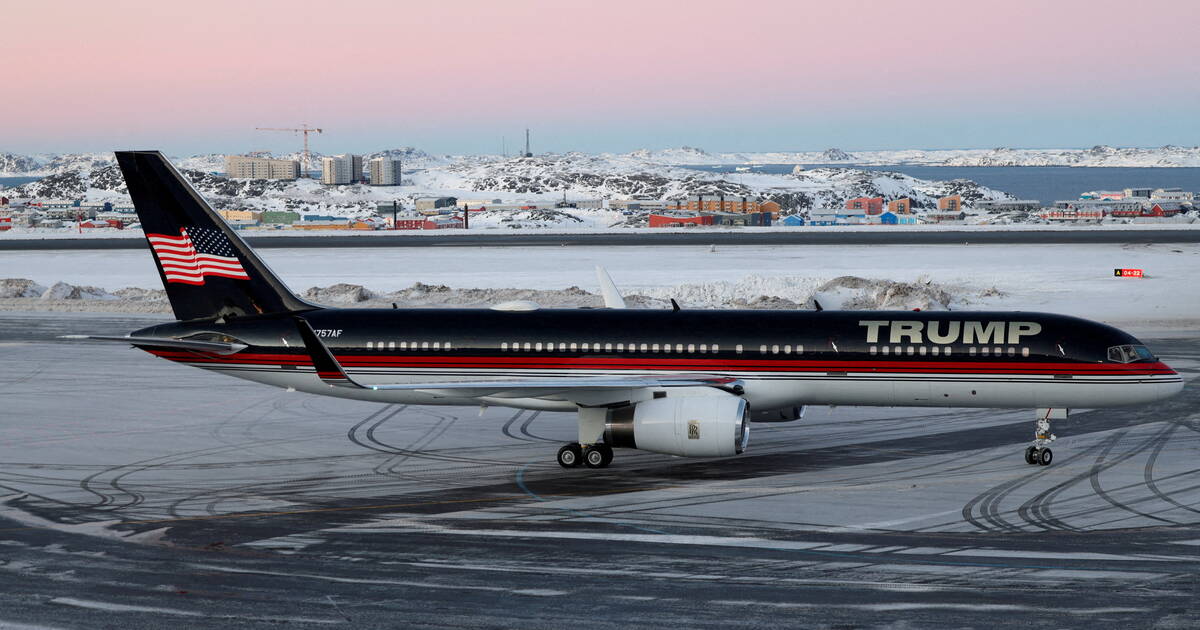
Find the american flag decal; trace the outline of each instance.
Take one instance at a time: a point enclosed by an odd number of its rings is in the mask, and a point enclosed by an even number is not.
[[[197,285],[204,285],[206,275],[248,280],[249,277],[235,254],[232,244],[218,229],[191,227],[180,229],[181,236],[172,236],[161,234],[147,234],[148,239],[158,259],[167,282]]]

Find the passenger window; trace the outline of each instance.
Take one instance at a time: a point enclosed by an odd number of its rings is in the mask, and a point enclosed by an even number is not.
[[[765,345],[760,345],[760,353],[765,354],[767,353],[767,346]]]
[[[918,354],[921,356],[925,356],[927,353],[927,347],[925,346],[920,346],[918,349]]]
[[[981,352],[982,356],[989,356],[989,354],[990,348],[986,347],[982,347]]]
[[[445,342],[443,348],[443,349],[448,351],[449,350],[451,349],[451,343],[449,342]]]
[[[693,344],[688,344],[687,348],[687,352],[690,353],[694,353],[695,351],[695,345]]]
[[[522,348],[526,351],[530,351],[533,345],[529,342],[525,342]]]
[[[644,343],[640,345],[640,351],[644,353],[648,351],[648,345]]]
[[[993,351],[994,355],[997,356],[1002,356],[1002,348],[998,347],[995,347]]]
[[[771,349],[771,353],[774,354],[778,354],[780,349],[778,345],[772,345]]]
[[[707,344],[701,344],[698,350],[702,353],[707,353]]]
[[[969,348],[968,353],[971,356],[975,356],[977,353],[977,348],[973,346]]]
[[[951,348],[949,347],[945,347],[943,355],[946,356],[950,356],[951,354]]]
[[[613,347],[611,343],[606,343],[604,347],[605,352],[612,352]]]
[[[784,354],[791,354],[792,350],[792,347],[789,343],[788,345],[784,345]]]
[[[567,345],[564,341],[563,343],[559,343],[559,348],[558,348],[560,352],[565,352],[567,349]]]
[[[535,345],[535,350],[540,352],[543,348],[543,343],[538,341]]]
[[[675,349],[676,353],[683,353],[684,349],[684,348],[683,344],[676,344]]]
[[[735,347],[735,352],[738,354],[742,354],[744,350],[744,348],[742,344],[737,344]]]
[[[876,355],[878,351],[876,346],[870,346],[869,349],[869,355],[874,356]]]
[[[802,354],[804,351],[804,347],[802,344],[798,344],[795,350],[796,354]]]
[[[571,343],[570,346],[570,351],[574,352],[577,351],[577,343]]]
[[[422,350],[428,350],[429,348],[429,342],[422,342],[421,347]]]
[[[400,342],[400,349],[403,350],[407,350],[407,342]]]
[[[915,352],[915,348],[912,346],[908,346],[907,349],[907,355],[912,356]]]
[[[932,356],[939,356],[940,352],[940,347],[936,346],[932,347],[931,352]]]
[[[883,346],[882,349],[882,355],[886,356],[889,355],[890,350],[890,346]]]
[[[1024,357],[1028,357],[1030,354],[1029,348],[1024,346],[1021,350],[1021,356]]]
[[[652,351],[656,353],[660,351],[660,345],[658,344],[652,344]]]
[[[368,350],[372,350],[373,348],[373,342],[369,341],[367,342],[366,343],[366,349]]]
[[[502,342],[501,345],[501,350],[503,351],[507,351],[508,349],[508,342]]]
[[[433,350],[439,350],[440,348],[440,342],[433,342],[432,347]]]
[[[715,354],[719,352],[719,345],[715,344],[711,346],[711,352]]]
[[[623,352],[624,350],[624,344],[622,343],[618,343],[616,347],[618,352]]]
[[[1010,347],[1007,349],[1007,353],[1009,357],[1015,357],[1016,353],[1016,348],[1014,347]]]

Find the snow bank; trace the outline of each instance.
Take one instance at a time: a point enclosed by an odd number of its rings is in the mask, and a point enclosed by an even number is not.
[[[813,278],[748,276],[738,282],[724,281],[661,287],[629,293],[625,301],[633,308],[670,308],[671,298],[687,307],[721,309],[811,309],[816,298],[824,308],[926,310],[942,310],[965,303],[975,296],[960,288],[947,287],[926,279],[911,283],[847,276],[824,282]],[[510,301],[531,301],[548,308],[603,307],[602,296],[575,286],[559,289],[491,288],[455,288],[418,282],[402,290],[386,292],[372,290],[357,284],[341,283],[325,287],[312,287],[301,294],[309,301],[330,306],[369,308],[457,308],[484,308]],[[163,290],[127,288],[112,292],[60,282],[40,293],[33,289],[0,298],[0,310],[39,311],[90,311],[143,313],[171,312]],[[21,279],[0,279],[0,286],[25,287],[32,285],[32,281]]]

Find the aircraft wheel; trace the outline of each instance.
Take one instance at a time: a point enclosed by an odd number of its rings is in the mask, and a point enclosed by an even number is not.
[[[577,467],[581,464],[583,459],[581,446],[577,443],[571,443],[560,448],[557,455],[557,460],[560,466],[567,468]]]
[[[1031,465],[1035,465],[1039,463],[1038,456],[1037,448],[1033,446],[1029,446],[1025,451],[1025,459],[1026,463]]]
[[[583,461],[588,468],[598,469],[606,467],[611,459],[610,457],[606,457],[603,447],[599,445],[591,445],[583,452]]]
[[[602,451],[604,456],[604,460],[603,467],[607,467],[614,459],[614,452],[612,447],[606,444],[600,444],[596,446]]]
[[[1043,448],[1038,455],[1038,461],[1037,463],[1043,466],[1049,466],[1053,459],[1052,451],[1048,448]]]

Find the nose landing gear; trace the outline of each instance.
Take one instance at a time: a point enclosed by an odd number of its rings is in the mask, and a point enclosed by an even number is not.
[[[1055,410],[1050,408],[1043,410],[1038,410],[1038,416],[1036,421],[1035,436],[1033,442],[1025,451],[1025,460],[1027,464],[1047,466],[1053,461],[1053,454],[1049,446],[1057,437],[1049,431],[1051,426],[1050,420]],[[1066,409],[1061,411],[1065,417]]]

